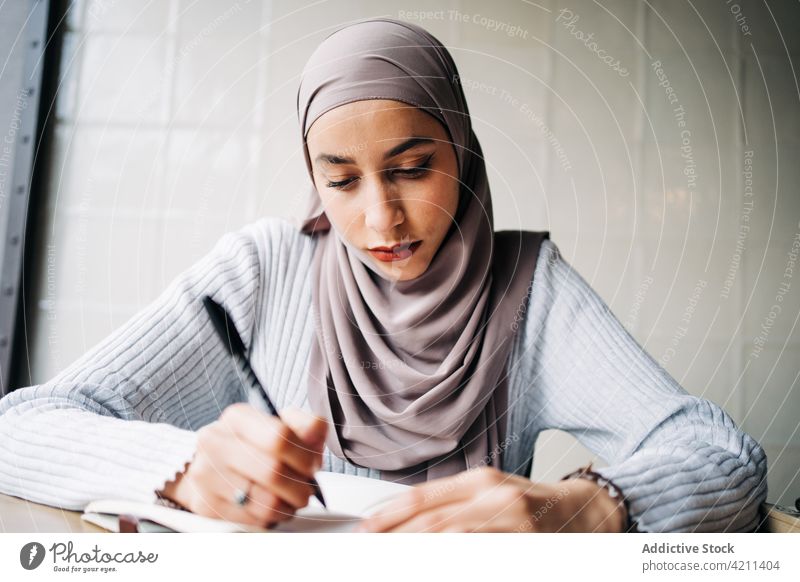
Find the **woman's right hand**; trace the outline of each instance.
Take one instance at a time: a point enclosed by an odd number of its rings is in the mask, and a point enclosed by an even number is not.
[[[327,429],[327,422],[295,407],[280,412],[282,420],[247,404],[233,404],[224,410],[219,420],[199,429],[196,454],[183,473],[165,486],[160,495],[177,502],[196,514],[264,527],[288,519],[300,508],[305,506],[314,491],[309,481],[320,467]],[[249,491],[249,501],[242,507],[234,501],[237,490]]]

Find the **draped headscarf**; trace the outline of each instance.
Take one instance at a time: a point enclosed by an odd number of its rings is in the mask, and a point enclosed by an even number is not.
[[[381,470],[384,479],[413,483],[484,465],[500,466],[504,447],[507,393],[506,373],[512,340],[525,307],[541,240],[549,234],[520,231],[494,232],[492,201],[481,148],[474,131],[454,60],[437,39],[418,25],[380,17],[343,26],[326,37],[305,65],[296,99],[306,162],[312,181],[309,205],[300,230],[318,239],[311,268],[315,333],[308,373],[308,398],[312,410],[332,423],[326,443],[334,454],[357,465]],[[456,154],[460,184],[458,209],[448,232],[425,273],[411,280],[389,281],[366,252],[350,244],[326,216],[314,183],[306,139],[309,128],[324,113],[344,104],[367,99],[390,99],[419,108],[436,118],[446,129]]]

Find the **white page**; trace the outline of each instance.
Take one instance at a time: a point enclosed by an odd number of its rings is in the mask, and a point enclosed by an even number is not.
[[[310,498],[308,506],[299,510],[294,518],[277,525],[274,530],[286,532],[341,532],[352,531],[361,519],[370,515],[382,505],[409,488],[408,486],[385,481],[331,472],[318,472],[316,476],[327,505],[327,509],[314,497]]]
[[[325,498],[328,509],[332,511],[362,517],[366,517],[372,513],[381,505],[409,488],[409,486],[386,481],[332,472],[317,472],[316,477]],[[321,503],[313,496],[309,501],[308,509],[315,508],[321,508]]]
[[[373,512],[381,505],[408,488],[407,486],[379,480],[329,472],[317,472],[316,477],[326,500],[327,510],[314,498],[310,498],[308,506],[298,511],[295,517],[280,524],[272,530],[286,532],[332,532],[351,531],[360,520]],[[106,527],[108,520],[98,516],[125,513],[160,524],[176,531],[191,532],[259,532],[270,531],[262,528],[206,517],[160,505],[121,500],[98,500],[87,505],[84,511],[84,520]]]

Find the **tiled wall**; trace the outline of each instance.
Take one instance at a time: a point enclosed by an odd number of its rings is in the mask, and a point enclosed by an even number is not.
[[[476,127],[488,161],[498,228],[547,229],[568,260],[595,287],[634,335],[690,392],[715,400],[765,445],[771,462],[770,500],[788,503],[800,495],[800,389],[798,385],[800,270],[789,254],[800,230],[800,95],[795,64],[800,60],[800,11],[796,2],[648,0],[497,1],[453,0],[401,2],[152,0],[89,0],[74,2],[68,20],[57,114],[57,158],[51,180],[46,247],[33,334],[35,381],[43,381],[118,326],[203,253],[223,233],[265,214],[291,216],[302,208],[307,185],[294,108],[298,76],[309,53],[338,24],[368,16],[388,15],[420,22],[448,45],[460,69]],[[556,478],[591,456],[570,437],[549,432],[539,439],[534,477]],[[781,288],[780,314],[769,316]]]

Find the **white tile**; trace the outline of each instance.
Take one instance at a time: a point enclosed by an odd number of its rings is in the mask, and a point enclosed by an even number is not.
[[[530,134],[516,130],[506,131],[500,128],[489,127],[477,120],[474,128],[481,145],[492,196],[495,224],[495,229],[534,229],[546,225],[546,215],[544,208],[546,170],[542,145],[535,142]]]
[[[88,37],[82,53],[83,57],[79,90],[78,116],[80,121],[137,123],[163,121],[165,117],[169,78],[166,74],[166,41],[153,37],[146,37],[98,35]]]
[[[32,374],[31,385],[43,383],[63,369],[65,365],[60,344],[60,327],[57,313],[54,309],[40,310],[34,315],[33,320],[29,325],[29,341],[28,348],[30,355],[30,367]]]
[[[151,213],[162,207],[163,191],[163,165],[166,137],[164,131],[143,129],[122,129],[114,127],[79,126],[73,132],[61,133],[59,144],[65,156],[65,172],[60,181],[61,187],[53,204],[61,208],[88,206],[94,210],[103,209],[111,211]]]
[[[457,30],[458,37],[462,46],[475,47],[479,46],[491,50],[495,47],[509,46],[518,47],[533,45],[549,41],[553,15],[552,4],[549,0],[531,3],[519,2],[496,2],[488,4],[479,0],[461,0],[456,7],[444,10],[445,18],[453,22]]]
[[[86,0],[70,0],[65,9],[65,22],[68,29],[73,31],[82,29],[84,21],[84,13],[86,4]]]
[[[545,144],[549,162],[549,180],[546,198],[546,207],[551,230],[559,235],[596,237],[610,235],[628,237],[633,236],[635,221],[641,221],[640,185],[638,151],[629,143],[614,136],[601,135],[587,136],[581,133],[565,132],[555,132],[549,130],[539,134]]]
[[[740,338],[745,336],[745,319],[742,307],[745,296],[744,291],[745,279],[743,250],[750,244],[746,238],[742,240],[732,237],[720,237],[706,244],[713,244],[713,248],[704,252],[703,257],[713,268],[709,268],[710,293],[715,299],[716,303],[721,309],[720,317],[725,317],[729,324],[724,329]],[[703,249],[709,248],[704,245]]]
[[[695,240],[704,239],[728,239],[737,237],[745,200],[742,177],[745,167],[745,161],[734,147],[727,143],[718,148],[702,142],[690,142],[685,150],[676,145],[652,143],[645,144],[642,196],[643,203],[642,214],[644,231],[656,237],[661,236],[674,240],[682,240],[686,235]]]
[[[237,0],[230,2],[221,2],[214,0],[179,0],[178,5],[178,25],[179,45],[184,47],[207,38],[222,37],[246,39],[259,33],[262,26],[262,9],[264,3],[257,0]]]
[[[170,0],[86,0],[86,10],[84,16],[85,29],[90,32],[114,32],[122,34],[142,33],[156,35],[169,30]]]
[[[472,118],[482,120],[489,124],[498,124],[504,120],[508,127],[517,127],[529,121],[529,116],[525,114],[530,110],[540,110],[545,105],[549,90],[549,60],[545,51],[531,47],[519,48],[502,46],[492,53],[457,49],[453,51],[461,79],[461,83]]]
[[[52,244],[54,277],[51,287],[56,300],[69,302],[86,309],[106,309],[113,305],[142,306],[152,300],[155,294],[153,283],[153,263],[156,230],[154,221],[132,217],[123,219],[94,213],[89,208],[76,212],[61,211],[54,217],[55,227],[53,234],[48,233],[47,245]]]
[[[80,56],[80,45],[83,41],[83,35],[71,32],[64,33],[61,51],[59,69],[59,82],[56,97],[55,109],[56,117],[60,120],[73,119],[76,112],[76,94],[78,87]]]
[[[135,313],[127,308],[112,305],[91,307],[87,305],[83,308],[56,302],[50,309],[38,309],[35,315],[31,365],[33,385],[44,383],[62,371],[94,346],[120,327]]]
[[[548,121],[559,133],[566,131],[588,134],[593,141],[609,137],[627,141],[636,137],[636,120],[641,108],[634,88],[638,87],[640,46],[636,28],[636,9],[627,4],[615,2],[600,4],[588,2],[567,5],[560,5],[553,10],[553,47],[550,55],[554,59],[553,88],[550,100],[552,107]]]
[[[302,215],[307,208],[312,182],[305,165],[296,117],[269,124],[269,131],[262,134],[256,155],[257,181],[251,217],[270,215],[287,217]]]
[[[800,140],[800,110],[797,91],[792,66],[786,56],[747,55],[745,62],[745,92],[744,99],[747,143],[774,148],[776,141],[779,149],[788,145],[797,145]]]
[[[700,143],[720,147],[735,143],[738,138],[737,126],[740,122],[740,105],[743,106],[745,97],[740,84],[737,59],[729,54],[724,58],[717,53],[701,52],[687,56],[677,52],[656,55],[648,65],[646,80],[646,116],[644,128],[644,138],[649,142],[681,146],[685,137],[695,144]]]
[[[800,465],[800,446],[772,445],[768,443],[761,443],[767,456],[768,474],[768,490],[767,501],[791,508],[795,507],[795,500],[800,498],[800,474],[797,469]]]
[[[56,123],[52,135],[52,152],[47,175],[47,190],[48,194],[46,203],[49,214],[51,208],[58,208],[61,200],[71,189],[69,182],[69,177],[71,173],[71,161],[68,163],[72,140],[75,133],[75,126],[70,123]]]
[[[375,2],[369,2],[370,9],[378,12],[370,15],[375,17],[379,14],[418,25],[425,29],[432,34],[442,43],[446,46],[463,46],[459,37],[460,23],[455,17],[462,8],[460,0],[442,0],[433,4],[424,0],[414,0],[398,3],[391,0],[382,0]]]
[[[742,0],[740,17],[749,28],[750,35],[740,34],[744,53],[751,53],[753,49],[760,55],[766,54],[793,55],[800,55],[800,36],[796,33],[800,26],[800,9],[795,2],[770,2],[767,6],[760,0]]]
[[[154,286],[158,289],[164,290],[174,278],[186,270],[210,252],[220,237],[226,233],[238,230],[243,224],[217,220],[212,216],[198,214],[187,218],[173,218],[160,221],[157,226],[157,242],[153,259],[154,271]]]
[[[579,48],[591,53],[589,46],[593,41],[597,44],[597,49],[606,51],[603,56],[612,56],[616,60],[624,61],[630,54],[626,52],[641,34],[638,30],[638,7],[627,0],[617,0],[598,2],[591,0],[579,0],[568,4],[558,3],[553,7],[551,15],[552,37],[554,46],[562,52],[575,50]]]
[[[656,56],[665,52],[678,52],[685,49],[691,56],[706,52],[731,52],[735,45],[735,23],[725,2],[694,2],[690,5],[668,0],[652,0],[645,5],[647,22],[647,48]]]
[[[189,50],[177,53],[175,63],[175,92],[173,118],[180,123],[186,123],[201,127],[223,127],[229,129],[253,125],[255,109],[255,100],[259,75],[265,74],[266,63],[260,60],[260,36],[251,36],[246,38],[228,37],[221,38],[215,37],[205,38]]]
[[[660,244],[655,240],[647,240],[642,243],[644,259],[644,273],[654,278],[641,313],[641,328],[644,333],[652,332],[663,337],[678,338],[680,344],[688,337],[701,341],[707,332],[712,339],[730,339],[739,321],[730,315],[736,310],[735,297],[724,298],[720,295],[730,266],[725,259],[725,249],[716,247],[712,255],[711,240],[690,240],[683,242],[665,240]]]
[[[273,19],[281,25],[273,25],[269,48],[267,93],[263,102],[258,105],[264,110],[265,127],[259,136],[257,155],[258,181],[259,186],[255,207],[258,214],[282,215],[303,213],[311,181],[307,172],[302,150],[302,139],[297,114],[297,93],[303,67],[320,40],[317,35],[315,26],[302,27],[315,38],[291,38],[289,28],[298,25],[301,14],[305,14],[320,26],[325,26],[311,10],[300,7],[294,13],[289,4],[279,2],[274,6]]]
[[[631,43],[623,53],[632,57],[624,64],[626,70],[624,76],[601,62],[579,42],[579,47],[571,47],[569,52],[556,56],[551,103],[550,122],[557,131],[585,132],[594,139],[602,139],[607,137],[629,141],[637,137],[637,119],[641,114],[642,107],[637,96],[639,71],[636,65],[636,47]]]
[[[345,24],[375,16],[392,16],[396,6],[378,2],[355,1],[351,2],[320,2],[313,0],[276,0],[270,3],[269,27],[270,44],[273,51],[279,51],[281,55],[289,56],[296,51],[303,51],[307,58],[320,42],[332,32]]]
[[[752,181],[753,195],[751,199],[753,207],[750,223],[752,237],[763,243],[768,241],[772,244],[786,244],[788,239],[797,231],[800,220],[800,196],[797,191],[800,184],[800,144],[779,145],[777,158],[773,148],[756,146],[752,150]]]
[[[282,134],[291,131],[299,138],[300,132],[297,114],[297,93],[303,69],[314,48],[311,42],[304,42],[300,45],[288,45],[284,48],[278,47],[271,41],[275,40],[270,36],[269,54],[264,64],[267,73],[266,90],[261,103],[257,103],[257,107],[261,108],[265,122],[265,132],[274,132],[277,127]]]
[[[793,263],[789,253],[792,249],[795,234],[781,233],[779,237],[768,247],[752,239],[743,252],[742,263],[743,290],[746,304],[744,332],[749,339],[752,347],[755,337],[764,337],[772,341],[781,341],[792,333],[800,337],[800,326],[795,323],[800,310],[800,285],[797,280],[799,270],[796,255]],[[795,246],[795,256],[799,247]]]
[[[798,427],[800,416],[800,379],[798,373],[797,361],[800,356],[800,343],[794,342],[785,345],[778,337],[764,347],[757,357],[753,357],[749,346],[743,347],[743,360],[749,363],[744,376],[745,388],[745,406],[742,425],[745,430],[760,442],[776,445],[790,444],[794,446],[800,445],[800,431]]]
[[[166,194],[161,206],[172,214],[203,218],[211,217],[234,224],[240,224],[250,197],[253,193],[255,168],[253,155],[257,141],[245,131],[235,133],[215,131],[196,131],[187,129],[173,131],[166,157]]]

